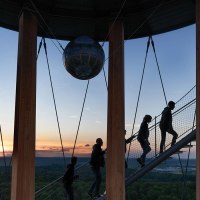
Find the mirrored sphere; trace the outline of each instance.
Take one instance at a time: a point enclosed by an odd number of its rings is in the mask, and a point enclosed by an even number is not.
[[[68,44],[65,49],[63,55],[63,60],[66,70],[74,77],[78,79],[85,80],[91,79],[99,74],[104,64],[105,59],[105,55],[103,50],[100,44],[89,37],[87,36],[80,36],[72,41],[68,43]]]

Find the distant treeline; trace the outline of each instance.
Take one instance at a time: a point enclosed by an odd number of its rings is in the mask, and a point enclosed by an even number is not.
[[[179,174],[167,173],[161,173],[153,171],[146,175],[138,181],[132,184],[126,188],[126,200],[191,200],[195,200],[195,174],[188,172],[185,177],[180,172]],[[36,164],[37,162],[36,170],[35,187],[36,191],[40,190],[44,187],[58,178],[63,176],[65,169],[64,163],[62,158],[44,158],[36,158]],[[80,168],[76,173],[81,177],[74,184],[75,200],[88,200],[87,192],[93,180],[93,175],[90,168],[89,164],[84,165],[86,166]],[[38,192],[35,199],[38,200],[62,200],[66,199],[65,194],[62,183],[62,177],[60,180],[52,184],[40,192]],[[2,166],[0,168],[0,199],[5,200],[10,199],[10,182],[11,168]],[[180,165],[179,161],[176,159],[166,161],[159,166],[161,167],[176,166]],[[101,187],[102,194],[105,190],[105,169],[103,169],[103,173],[102,188]],[[79,165],[88,162],[89,158],[79,158]],[[134,172],[134,169],[127,169],[126,172],[126,176],[128,176]],[[196,164],[194,159],[189,161],[189,166]],[[183,165],[186,160],[182,160]],[[69,162],[69,158],[67,158],[67,162]],[[130,161],[134,163],[134,160]]]

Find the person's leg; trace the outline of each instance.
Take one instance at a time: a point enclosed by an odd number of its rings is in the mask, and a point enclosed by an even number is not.
[[[144,165],[143,157],[144,151],[144,145],[142,140],[138,140],[138,142],[139,142],[142,149],[143,149],[143,154],[140,156],[141,157],[136,159],[137,161],[141,166],[142,168]]]
[[[69,200],[69,196],[68,189],[65,185],[66,196],[66,200]]]
[[[73,200],[73,193],[72,186],[70,185],[66,185],[65,187],[67,196],[67,200]]]
[[[74,200],[73,187],[71,184],[69,187],[69,200]]]
[[[161,130],[161,136],[160,149],[160,153],[162,153],[165,145],[166,135],[166,130],[162,129]]]
[[[176,142],[176,138],[177,140],[178,135],[173,129],[173,128],[170,129],[166,131],[171,134],[173,136],[171,144],[172,147]]]
[[[101,167],[97,168],[96,173],[96,183],[95,196],[101,195],[100,194],[100,187],[102,178],[101,173],[101,169],[99,168]]]
[[[128,167],[128,165],[126,159],[125,160],[125,169],[129,168]]]
[[[143,155],[142,153],[141,158],[144,164],[145,164],[146,155],[151,151],[150,145],[149,145],[147,141],[145,141],[141,144],[143,151]]]
[[[96,179],[97,175],[96,176],[97,172],[96,174],[96,168],[93,167],[91,168],[93,173],[95,177],[95,179],[90,188],[88,192],[89,195],[92,196],[95,186],[96,188],[97,177]]]

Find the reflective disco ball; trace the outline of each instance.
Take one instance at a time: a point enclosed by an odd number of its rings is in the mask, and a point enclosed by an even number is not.
[[[72,41],[68,43],[68,44],[65,49],[63,55],[63,60],[66,70],[74,77],[78,79],[85,80],[91,79],[99,74],[104,64],[105,59],[105,55],[103,50],[99,43],[87,36],[80,36]]]

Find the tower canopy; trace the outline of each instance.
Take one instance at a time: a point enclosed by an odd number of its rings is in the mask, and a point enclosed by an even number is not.
[[[70,40],[81,35],[87,35],[99,41],[103,41],[108,39],[107,36],[109,32],[109,24],[112,24],[121,9],[119,17],[124,22],[125,34],[125,39],[137,38],[161,33],[177,29],[195,23],[195,0],[26,0],[0,0],[0,26],[18,31],[18,19],[24,5],[38,16],[40,26],[38,34],[47,37],[53,37],[60,39]],[[46,24],[50,28],[51,34],[45,25]]]

